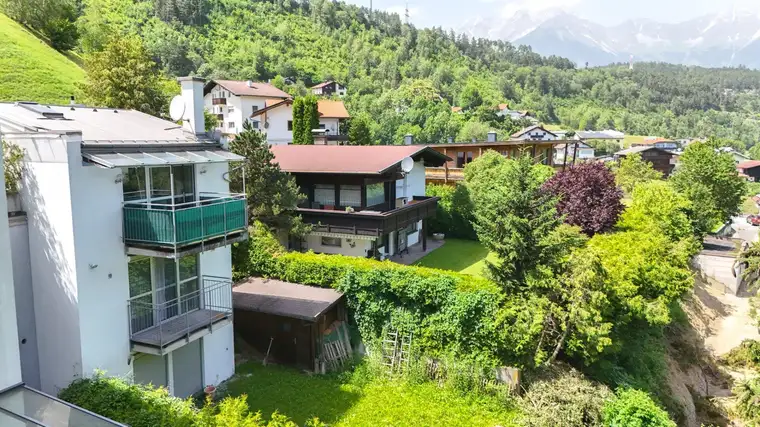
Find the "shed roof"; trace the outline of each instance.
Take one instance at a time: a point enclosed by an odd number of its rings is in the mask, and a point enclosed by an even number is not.
[[[233,288],[233,308],[305,320],[314,321],[331,308],[342,298],[343,294],[334,290],[308,286],[270,279],[258,278],[251,278]]]
[[[204,86],[204,94],[208,94],[215,85],[218,85],[228,90],[233,94],[239,96],[251,96],[271,98],[290,98],[291,95],[268,83],[229,80],[211,80]]]
[[[451,159],[427,146],[413,145],[385,146],[351,146],[329,145],[274,145],[270,147],[275,157],[274,161],[279,164],[283,171],[294,173],[355,174],[370,175],[380,175],[399,165],[404,158],[411,157],[416,161],[422,159],[426,165],[441,166],[447,161]]]

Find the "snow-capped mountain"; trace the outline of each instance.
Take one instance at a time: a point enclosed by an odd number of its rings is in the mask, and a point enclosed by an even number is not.
[[[604,65],[614,62],[627,62],[632,54],[636,61],[657,61],[714,67],[743,65],[760,69],[760,14],[747,12],[735,12],[701,17],[677,24],[666,24],[648,20],[631,20],[615,26],[604,26],[578,17],[561,10],[551,10],[538,13],[518,12],[509,19],[497,18],[472,20],[459,29],[473,36],[507,40],[514,43],[530,45],[535,51],[547,55],[553,54],[566,57],[581,65]]]

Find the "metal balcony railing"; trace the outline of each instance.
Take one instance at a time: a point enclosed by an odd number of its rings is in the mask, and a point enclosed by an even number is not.
[[[197,201],[181,203],[125,202],[123,207],[125,243],[146,246],[155,246],[175,248],[202,242],[246,231],[247,223],[246,195],[241,194],[202,193]]]
[[[187,282],[157,290],[150,294],[135,297],[128,301],[129,326],[130,338],[133,342],[161,349],[181,339],[188,339],[194,333],[232,316],[232,283],[231,279],[212,276],[202,276],[199,289],[186,293],[180,292],[179,297],[169,299],[165,297],[177,295],[177,290],[187,289]]]

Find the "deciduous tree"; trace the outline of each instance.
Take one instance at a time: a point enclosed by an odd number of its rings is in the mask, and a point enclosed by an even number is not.
[[[564,218],[565,222],[571,225],[579,226],[584,233],[591,236],[597,233],[608,231],[614,226],[623,210],[622,197],[622,191],[615,185],[615,178],[611,171],[602,163],[584,163],[557,173],[544,184],[543,189],[558,198],[557,209]]]
[[[355,145],[372,145],[373,143],[368,116],[365,114],[360,114],[352,118],[350,122],[348,135],[350,144]]]
[[[620,164],[615,169],[615,181],[626,193],[630,194],[638,184],[662,178],[662,173],[658,171],[654,170],[651,163],[642,161],[640,154],[635,153],[626,156],[620,160]]]

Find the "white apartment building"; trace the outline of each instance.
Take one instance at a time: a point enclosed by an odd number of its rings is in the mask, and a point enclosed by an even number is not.
[[[272,151],[281,169],[293,175],[306,199],[297,210],[304,222],[313,225],[312,232],[299,241],[290,243],[293,249],[321,253],[363,257],[386,257],[405,253],[408,247],[419,243],[426,248],[425,219],[435,215],[438,198],[425,196],[425,166],[442,166],[450,158],[428,147],[418,145],[384,146],[293,145],[272,147]]]
[[[589,145],[581,141],[574,143],[560,144],[555,147],[554,158],[554,165],[561,165],[565,164],[565,158],[568,164],[572,164],[574,159],[576,161],[587,161],[595,158],[595,149]]]
[[[224,135],[233,135],[242,131],[243,123],[247,121],[251,123],[254,129],[258,129],[267,135],[267,142],[271,145],[291,144],[293,139],[292,128],[293,124],[292,101],[290,95],[267,83],[244,81],[212,80],[205,85],[204,94],[204,105],[206,110],[216,115],[218,122],[217,131]],[[343,140],[340,130],[340,123],[351,117],[342,101],[328,100],[318,100],[319,128],[325,130],[329,140]]]
[[[271,105],[292,98],[289,94],[268,83],[248,81],[218,80],[210,80],[204,86],[204,106],[207,111],[215,115],[218,121],[217,128],[223,134],[233,135],[242,131],[244,122],[250,120],[253,125],[267,134],[271,143],[284,143],[292,141],[292,132],[288,141],[288,120],[292,120],[292,114],[290,119],[265,121],[251,120],[251,115]]]
[[[13,268],[11,260],[10,233],[8,216],[9,204],[6,198],[3,165],[0,160],[0,426],[7,427],[57,426],[64,427],[88,426],[93,427],[109,427],[122,425],[62,401],[52,396],[40,392],[21,381],[23,377],[20,356],[20,348],[21,344],[19,340],[15,296],[16,292],[13,277]]]
[[[230,193],[228,162],[243,160],[205,137],[203,111],[203,81],[195,78],[181,78],[182,96],[185,107],[183,126],[132,110],[75,106],[47,106],[30,103],[0,103],[0,131],[2,138],[25,149],[25,159],[19,199],[27,219],[13,236],[12,250],[18,300],[17,318],[23,330],[21,358],[25,373],[45,392],[54,394],[77,378],[92,375],[95,370],[167,387],[173,395],[186,397],[209,385],[216,385],[234,374],[234,357],[231,294],[231,243],[247,239],[247,219],[245,195]]]

